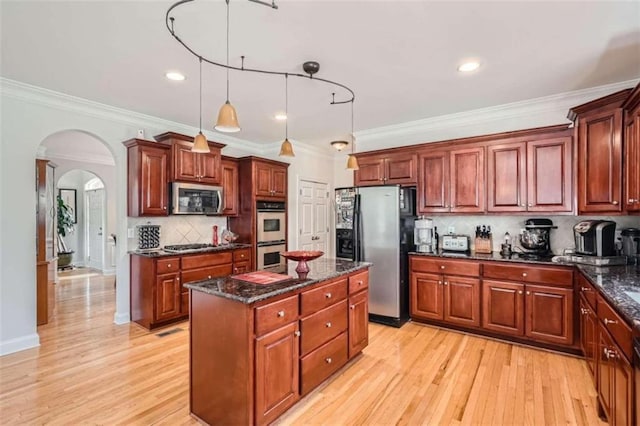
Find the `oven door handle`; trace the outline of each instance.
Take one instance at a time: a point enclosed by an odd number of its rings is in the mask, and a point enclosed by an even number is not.
[[[272,246],[281,245],[285,244],[285,240],[276,240],[278,241],[259,242],[257,243],[257,247],[265,247]]]

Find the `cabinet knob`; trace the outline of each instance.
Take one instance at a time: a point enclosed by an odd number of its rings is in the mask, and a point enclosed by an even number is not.
[[[613,206],[614,205],[618,205],[618,201],[612,201]]]
[[[324,361],[328,364],[331,364],[332,363],[332,359],[329,357],[324,359],[326,360]]]
[[[438,283],[437,281],[438,285],[442,285],[442,281],[438,281]]]
[[[213,277],[210,275],[208,275],[208,279],[211,279]]]
[[[448,283],[446,280],[444,283],[445,286],[449,284]]]
[[[355,305],[350,305],[349,309],[350,307],[350,310],[354,310],[355,309]]]
[[[362,282],[364,281],[360,280],[357,282],[358,286],[360,286],[364,283]]]
[[[523,272],[522,275],[523,277],[527,277],[527,273],[525,272]]]
[[[579,289],[583,292],[587,292],[591,290],[587,287],[581,287],[581,289]]]
[[[238,268],[236,266],[234,269],[234,272],[238,272]]]
[[[299,337],[301,334],[301,332],[299,331],[295,331],[294,334],[294,336]]]
[[[180,281],[180,277],[176,277],[176,281]]]
[[[524,291],[520,290],[519,289],[518,294],[522,295],[524,293],[522,292]]]
[[[615,324],[619,321],[614,320],[610,320],[606,318],[605,317],[604,322],[605,325],[610,324]]]
[[[383,178],[379,178],[380,182],[381,181],[385,180]]]
[[[585,315],[589,312],[584,308],[581,308],[580,310],[583,315]]]
[[[524,207],[525,207],[525,204],[524,203],[519,206]]]
[[[530,291],[526,291],[526,295],[530,295],[531,294]]]
[[[532,207],[532,204],[530,203],[529,202],[528,207]]]
[[[446,266],[442,265],[441,264],[440,269],[445,269],[445,267]]]
[[[332,295],[331,293],[326,293],[325,296],[326,299],[331,299]]]
[[[632,204],[636,201],[633,199],[629,199],[628,202],[628,204]]]
[[[240,257],[243,258],[246,256],[243,254],[241,254]]]
[[[283,317],[285,316],[285,312],[283,311],[278,311],[277,314],[278,317]]]
[[[328,322],[325,324],[326,328],[331,328],[332,325],[331,322]]]
[[[163,206],[163,210],[167,210],[167,207],[165,206]]]
[[[166,265],[168,266],[166,267],[171,268],[172,265],[170,263]]]

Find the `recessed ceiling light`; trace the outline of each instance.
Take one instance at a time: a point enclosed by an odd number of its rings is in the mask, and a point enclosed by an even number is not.
[[[181,81],[185,80],[185,78],[184,74],[181,73],[176,71],[170,71],[165,74],[165,75],[167,79],[175,81]]]
[[[457,69],[460,72],[470,72],[476,70],[480,67],[480,62],[476,61],[469,61],[460,65]]]
[[[287,120],[287,115],[283,113],[279,113],[275,115],[275,119],[279,121],[282,121]]]

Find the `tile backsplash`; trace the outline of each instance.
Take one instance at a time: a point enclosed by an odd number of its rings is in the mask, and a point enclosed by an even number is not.
[[[513,247],[519,246],[519,238],[520,230],[524,228],[525,221],[530,218],[549,218],[558,229],[551,229],[551,250],[556,254],[561,254],[565,248],[574,248],[573,226],[580,221],[589,219],[604,220],[611,220],[617,223],[616,234],[621,229],[631,227],[640,227],[640,217],[624,216],[607,217],[601,216],[594,217],[590,216],[552,216],[533,215],[529,216],[431,216],[440,236],[448,233],[448,228],[453,225],[456,234],[470,235],[472,250],[474,245],[475,229],[477,225],[486,225],[491,226],[493,238],[493,251],[500,251],[500,246],[504,241],[504,234],[508,231],[511,236]]]
[[[142,218],[128,217],[128,228],[135,229],[137,225],[143,225],[147,224],[160,225],[160,248],[166,245],[179,244],[202,243],[211,243],[213,234],[213,226],[218,225],[218,237],[220,237],[223,230],[227,228],[227,218],[223,216],[204,216],[190,215],[178,216],[173,216],[154,218]],[[134,250],[138,248],[138,236],[136,231],[134,238],[128,238],[128,250]]]

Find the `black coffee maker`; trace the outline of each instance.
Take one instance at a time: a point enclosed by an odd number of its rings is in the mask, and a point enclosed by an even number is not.
[[[550,230],[557,228],[550,219],[542,218],[532,218],[525,221],[525,228],[521,233],[519,237],[520,244],[523,250],[522,255],[526,257],[548,257],[553,255],[550,246]]]

